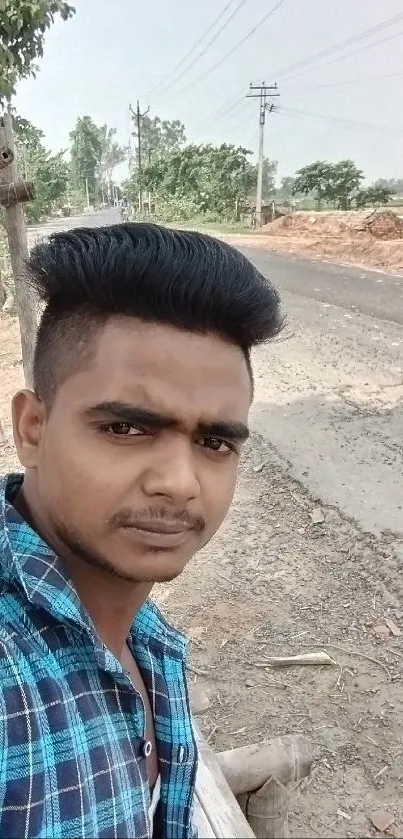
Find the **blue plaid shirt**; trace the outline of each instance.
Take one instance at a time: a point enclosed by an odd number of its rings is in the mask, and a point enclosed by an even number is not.
[[[21,484],[22,476],[0,479],[0,837],[92,837],[151,837],[153,828],[149,820],[150,793],[144,749],[145,727],[143,704],[118,660],[101,642],[57,556],[21,518],[10,502]],[[168,625],[153,603],[147,602],[139,611],[131,631],[131,646],[149,694],[153,711],[161,778],[160,824],[157,836],[167,839],[193,837],[192,812],[197,756],[189,709],[185,672],[185,638]]]

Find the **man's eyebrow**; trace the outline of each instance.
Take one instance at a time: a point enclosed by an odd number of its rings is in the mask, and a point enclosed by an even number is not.
[[[249,438],[249,429],[244,423],[237,421],[212,421],[210,422],[202,422],[197,425],[197,433],[204,436],[222,438],[229,441],[236,442],[243,442]]]
[[[170,428],[181,428],[181,422],[172,415],[162,413],[120,401],[105,401],[87,409],[85,413],[90,419],[114,422],[123,422],[136,426],[159,430]],[[196,435],[222,438],[229,441],[238,442],[244,442],[249,436],[249,430],[245,424],[238,421],[213,420],[209,422],[199,422],[195,431]]]
[[[107,420],[114,422],[122,422],[142,427],[151,428],[158,430],[177,426],[179,423],[174,417],[127,403],[118,401],[106,401],[98,404],[87,409],[85,413],[89,418]]]

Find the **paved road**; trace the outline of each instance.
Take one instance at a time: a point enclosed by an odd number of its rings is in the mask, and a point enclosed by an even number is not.
[[[105,225],[119,223],[121,219],[119,211],[115,209],[109,209],[107,210],[85,214],[68,218],[55,219],[44,225],[35,226],[28,228],[28,244],[30,248],[36,241],[54,232],[66,230],[76,227],[84,227],[103,226]]]
[[[254,425],[289,463],[292,474],[322,501],[337,506],[369,532],[391,531],[396,534],[396,545],[403,551],[403,277],[296,258],[245,247],[244,252],[279,288],[289,320],[285,335],[274,343],[257,351],[255,361],[257,383],[253,419]]]
[[[254,263],[264,275],[270,277],[274,280],[280,291],[344,308],[353,311],[357,311],[370,316],[391,321],[403,325],[403,276],[386,274],[368,270],[273,253],[263,252],[259,249],[247,248],[240,248]]]
[[[403,552],[403,277],[271,253],[251,248],[241,248],[265,275],[270,277],[279,288],[289,320],[285,334],[270,346],[259,348],[255,355],[256,397],[252,415],[252,426],[271,442],[297,478],[324,503],[335,505],[370,532],[392,531]],[[54,222],[48,227],[29,231],[31,241],[53,229],[113,223],[119,220],[118,211],[112,211]]]

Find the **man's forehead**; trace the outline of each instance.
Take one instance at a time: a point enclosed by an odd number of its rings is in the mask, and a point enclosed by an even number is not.
[[[91,387],[106,392],[98,394],[101,400],[120,400],[137,404],[145,402],[158,409],[169,410],[175,405],[180,409],[181,404],[188,411],[190,402],[199,413],[202,408],[225,411],[244,408],[245,404],[249,407],[252,389],[250,375],[243,352],[240,348],[214,336],[189,333],[169,327],[142,324],[141,333],[124,323],[121,330],[114,325],[105,341],[101,340],[98,350],[88,371],[92,375]]]
[[[130,317],[117,317],[109,320],[99,334],[94,361],[103,364],[122,362],[129,364],[136,362],[137,366],[151,366],[158,364],[175,362],[180,366],[188,366],[196,363],[200,369],[211,364],[215,367],[226,367],[243,366],[244,356],[242,349],[216,334],[189,331],[166,324],[146,323]]]

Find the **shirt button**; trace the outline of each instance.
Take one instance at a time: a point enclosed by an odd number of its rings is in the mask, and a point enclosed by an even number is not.
[[[185,749],[183,745],[182,744],[179,748],[178,753],[178,763],[181,764],[183,763],[185,756]]]
[[[150,741],[144,741],[143,745],[142,746],[142,752],[144,757],[146,758],[150,757],[151,754],[153,749],[152,744]]]

